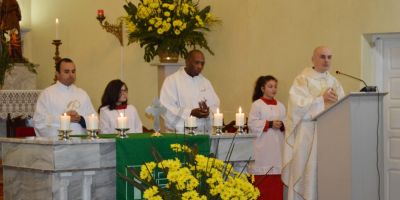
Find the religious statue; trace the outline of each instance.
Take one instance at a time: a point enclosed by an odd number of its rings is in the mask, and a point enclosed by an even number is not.
[[[160,131],[160,115],[164,114],[166,112],[166,108],[162,106],[158,98],[155,98],[153,101],[152,105],[148,106],[145,111],[148,114],[152,116],[153,116],[154,120],[153,124],[153,128],[155,131],[156,132],[152,135],[155,136],[161,136]]]
[[[0,36],[2,41],[5,41],[5,34],[9,34],[8,35],[10,39],[8,46],[9,57],[15,62],[25,62],[25,61],[22,55],[22,48],[21,35],[19,23],[21,19],[21,12],[17,0],[0,0]]]

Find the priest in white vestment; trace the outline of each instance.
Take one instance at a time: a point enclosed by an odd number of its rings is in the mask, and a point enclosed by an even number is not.
[[[301,199],[310,200],[314,200],[318,198],[317,193],[317,134],[315,131],[315,124],[310,120],[315,116],[344,96],[344,91],[341,85],[328,71],[331,64],[332,53],[329,48],[322,46],[315,49],[312,57],[313,67],[305,68],[300,75],[296,77],[289,91],[288,116],[286,123],[286,131],[283,155],[283,161],[282,180],[288,188],[288,200]]]
[[[37,136],[46,137],[56,137],[58,134],[58,130],[60,127],[60,117],[64,112],[71,117],[70,129],[72,130],[71,134],[81,134],[85,133],[86,124],[85,117],[96,113],[93,107],[90,99],[86,92],[80,88],[76,87],[74,84],[76,77],[76,67],[72,60],[68,58],[63,58],[56,64],[56,74],[57,82],[51,86],[42,91],[37,102],[33,120],[35,131]]]
[[[184,131],[185,122],[191,115],[196,117],[197,132],[202,133],[211,133],[212,121],[211,117],[218,107],[219,107],[220,101],[211,84],[201,73],[204,67],[205,61],[204,54],[198,50],[190,51],[186,60],[186,66],[181,68],[176,72],[166,78],[161,89],[160,96],[160,103],[168,110],[163,116],[167,130],[173,132],[183,133]]]

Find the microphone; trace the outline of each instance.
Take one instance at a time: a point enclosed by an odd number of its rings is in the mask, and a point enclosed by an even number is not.
[[[341,71],[336,71],[336,74],[343,75],[357,80],[362,82],[365,86],[366,87],[364,87],[359,91],[362,92],[376,92],[376,86],[368,86],[365,81],[361,79],[345,73],[339,72]]]

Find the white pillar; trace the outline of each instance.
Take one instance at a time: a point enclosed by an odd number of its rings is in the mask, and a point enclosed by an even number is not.
[[[94,174],[95,176],[95,171],[85,171],[86,172],[83,172],[84,177],[83,175],[82,193],[82,200],[91,200],[91,192],[92,178]]]
[[[71,172],[66,172],[64,173],[60,173],[60,181],[59,196],[58,200],[68,200],[68,187],[70,183],[69,177],[73,176]]]

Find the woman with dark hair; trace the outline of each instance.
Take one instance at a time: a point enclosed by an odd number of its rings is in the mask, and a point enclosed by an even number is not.
[[[285,119],[285,106],[274,98],[277,92],[277,79],[270,75],[266,76],[262,76],[257,79],[252,99],[253,101],[249,115],[248,121],[250,132],[257,134],[257,138],[254,142],[254,155],[255,161],[251,162],[248,170],[250,173],[255,175],[255,185],[260,191],[260,200],[283,200],[283,183],[281,180],[282,158],[281,159],[284,136],[284,126],[282,121]]]
[[[128,105],[128,89],[125,83],[118,79],[109,82],[106,87],[101,100],[101,105],[99,108],[100,118],[100,122],[99,126],[101,133],[114,133],[117,126],[117,118],[122,114],[128,118],[127,126],[130,133],[142,133],[142,123],[138,115],[136,108],[132,105]]]

